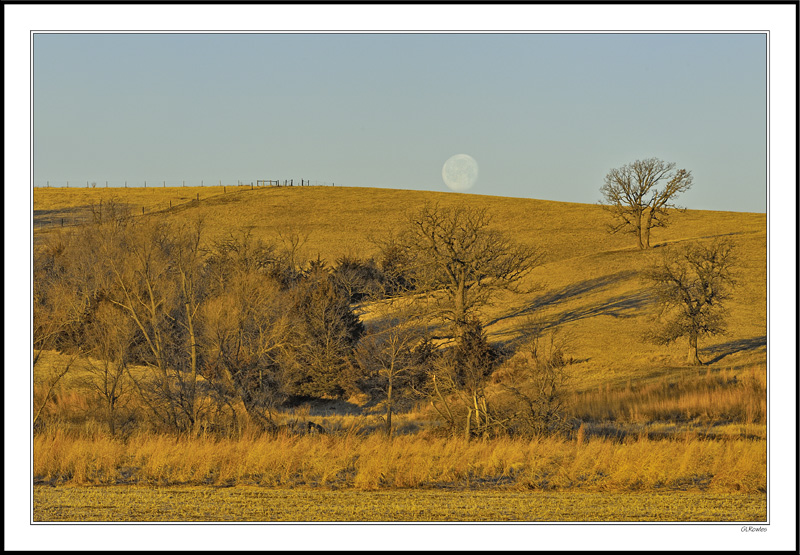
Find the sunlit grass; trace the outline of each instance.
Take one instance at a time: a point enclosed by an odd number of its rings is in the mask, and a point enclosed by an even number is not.
[[[658,421],[689,422],[699,419],[708,422],[766,423],[766,367],[755,366],[748,369],[733,370],[729,369],[679,370],[661,377],[658,381],[630,382],[624,387],[599,386],[595,389],[573,394],[570,400],[573,415],[582,420],[616,420],[638,423]]]
[[[162,435],[137,434],[124,441],[102,436],[82,437],[58,431],[34,436],[34,473],[35,481],[78,485],[128,483],[156,485],[185,484],[346,487],[365,490],[446,487],[506,487],[511,489],[613,491],[654,490],[658,489],[766,492],[766,442],[762,440],[714,440],[682,439],[654,441],[641,437],[619,442],[595,436],[581,442],[565,439],[467,441],[420,434],[388,439],[378,433],[366,437],[310,436],[265,436],[236,439],[191,439]]]

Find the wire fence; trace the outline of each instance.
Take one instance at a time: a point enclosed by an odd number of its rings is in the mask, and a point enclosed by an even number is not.
[[[277,186],[335,186],[334,182],[323,181],[300,178],[301,179],[261,179],[235,180],[227,179],[205,180],[105,180],[47,180],[34,182],[34,188],[153,188],[157,187],[168,188],[180,187],[247,186],[254,187]]]
[[[149,180],[133,181],[122,180],[94,181],[47,181],[33,184],[36,189],[49,188],[91,189],[96,188],[125,188],[150,189],[155,193],[158,188],[171,188],[174,190],[165,197],[158,195],[154,196],[155,202],[145,200],[139,195],[131,198],[132,203],[124,203],[132,215],[144,216],[150,214],[169,211],[242,189],[249,190],[278,187],[335,186],[333,182],[314,181],[302,178],[297,180],[293,179],[221,180],[169,180],[153,181]],[[47,210],[33,210],[33,228],[40,230],[50,228],[78,226],[90,222],[93,216],[91,204],[72,207]],[[206,191],[184,190],[190,188],[207,187]]]

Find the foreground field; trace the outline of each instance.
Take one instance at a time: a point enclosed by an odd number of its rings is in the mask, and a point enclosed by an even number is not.
[[[144,488],[135,486],[71,487],[36,486],[34,490],[34,521],[133,521],[146,522],[171,521],[304,522],[308,521],[407,522],[581,522],[612,521],[653,522],[758,522],[766,520],[766,494],[718,494],[694,492],[609,494],[587,493],[552,493],[536,492],[404,490],[388,492],[337,491],[309,489],[277,489],[240,486],[231,488],[191,487]]]

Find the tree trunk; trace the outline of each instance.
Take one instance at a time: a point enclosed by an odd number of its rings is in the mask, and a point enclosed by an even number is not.
[[[436,375],[432,374],[432,381],[434,389],[437,396],[442,403],[447,413],[447,419],[454,434],[456,429],[456,421],[450,408],[446,400],[441,393],[438,388],[436,380]],[[436,406],[433,400],[431,402],[433,407],[439,412],[438,408]]]
[[[475,414],[476,428],[476,434],[481,428],[481,424],[480,411],[478,403],[478,396],[477,392],[473,394],[473,402]]]
[[[392,381],[390,378],[387,393],[387,401],[386,424],[386,431],[387,437],[392,437]]]
[[[643,221],[644,215],[643,211],[637,211],[635,217],[635,232],[637,239],[639,249],[644,249],[643,236]]]
[[[462,272],[462,275],[458,276],[458,283],[454,301],[454,321],[459,337],[463,332],[466,321],[466,306],[466,290],[465,277]]]
[[[111,436],[115,436],[116,432],[115,425],[114,408],[114,402],[113,398],[108,398],[107,403],[107,419]]]
[[[275,431],[275,425],[271,418],[268,418],[246,392],[244,395],[240,395],[242,399],[245,410],[252,422],[253,422],[263,431]]]
[[[698,353],[698,349],[697,345],[698,339],[696,334],[689,334],[689,344],[688,357],[687,362],[691,365],[701,365],[702,363],[699,358]]]
[[[198,431],[197,404],[196,394],[197,376],[197,344],[193,322],[193,314],[187,301],[185,307],[190,344],[190,376],[189,399],[190,406],[188,411],[191,422],[192,430],[195,435]]]
[[[483,434],[484,438],[488,438],[489,431],[489,427],[488,425],[489,421],[488,416],[488,410],[485,395],[482,395],[480,400],[481,404],[482,411],[484,416],[484,421],[485,425]]]
[[[645,225],[642,226],[641,230],[643,237],[643,241],[640,242],[640,248],[646,249],[650,249],[650,234],[652,226],[653,212],[651,208],[648,212]]]

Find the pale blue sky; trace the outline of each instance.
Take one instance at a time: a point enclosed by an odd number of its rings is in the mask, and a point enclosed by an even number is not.
[[[470,154],[480,165],[480,178],[468,193],[595,203],[607,170],[652,155],[692,170],[696,184],[679,201],[688,208],[766,212],[766,37],[762,34],[185,34],[35,34],[34,43],[34,184],[138,182],[188,184],[301,178],[341,185],[448,191],[441,178],[442,164],[455,153]]]

